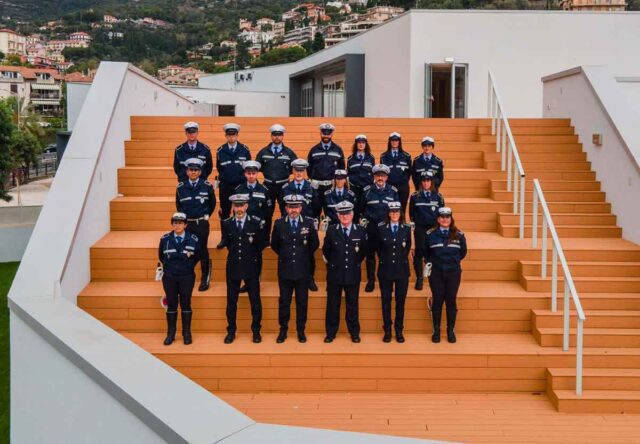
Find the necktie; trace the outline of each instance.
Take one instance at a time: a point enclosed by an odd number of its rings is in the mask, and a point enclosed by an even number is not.
[[[362,161],[364,158],[364,156],[362,155],[358,155],[358,159]]]
[[[181,236],[177,236],[176,238],[176,242],[178,246],[180,246],[182,242],[183,238]]]
[[[230,147],[231,154],[232,153],[236,152],[235,151],[235,147]]]
[[[248,185],[248,188],[251,192],[254,188],[254,186],[252,185]]]
[[[398,226],[396,225],[394,225],[392,229],[392,230],[394,237],[397,233]]]
[[[195,188],[196,184],[196,182],[191,182],[192,187]]]
[[[298,222],[297,220],[293,220],[292,222],[293,232],[296,232],[297,230],[297,226]]]
[[[392,153],[394,160],[397,156],[397,152],[393,151]]]
[[[337,194],[338,197],[341,197],[342,193],[341,191],[338,191]]]
[[[301,191],[302,185],[298,183],[297,186],[297,190],[300,191]]]
[[[343,227],[343,230],[345,237],[348,237],[348,229],[345,227]]]
[[[442,230],[443,235],[446,237],[448,236],[449,230]]]
[[[239,219],[237,222],[237,227],[238,231],[242,231],[242,223]]]

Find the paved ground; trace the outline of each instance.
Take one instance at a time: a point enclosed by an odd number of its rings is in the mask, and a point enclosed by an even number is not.
[[[43,205],[54,178],[48,178],[29,183],[20,187],[20,201],[22,206],[39,206]],[[12,188],[9,193],[13,198],[11,202],[6,202],[0,199],[0,207],[10,206],[14,207],[19,205],[17,188]]]

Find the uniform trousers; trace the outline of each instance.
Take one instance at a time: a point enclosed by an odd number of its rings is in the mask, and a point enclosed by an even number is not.
[[[221,220],[224,220],[230,216],[231,208],[231,203],[229,199],[231,195],[235,194],[235,189],[239,184],[232,184],[220,182],[218,187],[220,204],[221,214]]]
[[[179,305],[182,311],[191,312],[191,299],[195,281],[195,274],[192,274],[177,276],[169,276],[165,274],[162,278],[162,282],[168,305],[167,312],[173,313],[177,311]]]
[[[422,277],[424,263],[425,249],[425,244],[426,232],[431,228],[425,225],[416,225],[414,232],[415,250],[413,263],[415,272],[417,277]]]
[[[340,309],[342,292],[344,291],[346,304],[346,321],[348,330],[351,336],[358,336],[360,332],[358,300],[359,292],[359,284],[343,285],[331,283],[327,282],[327,295],[326,318],[325,324],[327,337],[334,338],[338,332],[340,321]]]
[[[457,309],[456,299],[461,279],[462,270],[446,271],[440,270],[434,267],[429,278],[429,282],[433,297],[432,308],[433,312],[441,312],[443,306],[446,302],[446,308],[448,313],[454,313]]]
[[[269,219],[273,219],[273,214],[277,205],[282,215],[286,215],[286,212],[284,210],[283,191],[282,187],[284,186],[286,182],[277,184],[275,183],[265,183],[267,190],[266,194],[268,199],[272,202],[272,206],[269,210]]]
[[[260,333],[262,316],[262,308],[260,294],[260,285],[258,275],[254,277],[243,279],[247,288],[251,309],[252,320],[251,329],[253,333]],[[235,333],[237,329],[236,319],[237,313],[237,306],[239,295],[239,291],[242,280],[238,279],[231,279],[227,278],[227,303],[226,314],[228,326],[227,329],[228,333]]]
[[[279,324],[281,330],[287,331],[290,318],[290,310],[293,292],[295,292],[296,316],[296,330],[299,334],[304,332],[307,319],[308,296],[309,280],[308,278],[299,279],[295,280],[279,278],[278,284],[280,293],[279,300]]]
[[[192,234],[196,235],[198,239],[199,254],[199,258],[201,266],[202,276],[204,276],[209,273],[209,253],[208,248],[209,226],[209,221],[205,220],[199,220],[195,221],[188,221],[187,226],[187,230]]]
[[[379,279],[379,283],[381,292],[382,305],[383,325],[384,331],[390,331],[392,326],[391,311],[391,303],[392,295],[395,289],[395,331],[402,331],[404,327],[404,311],[409,279],[407,278],[393,280]]]

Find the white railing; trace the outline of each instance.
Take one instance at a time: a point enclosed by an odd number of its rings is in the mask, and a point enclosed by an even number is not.
[[[570,343],[570,295],[575,306],[577,318],[576,345],[576,392],[577,396],[582,396],[583,344],[583,338],[584,322],[586,318],[568,265],[540,184],[538,179],[533,179],[533,204],[532,247],[537,248],[538,228],[538,202],[542,209],[541,278],[547,278],[547,253],[548,231],[551,235],[552,242],[551,283],[551,312],[557,312],[558,268],[558,259],[564,275],[563,329],[563,351],[568,351]]]
[[[519,215],[519,238],[524,239],[525,199],[525,172],[521,162],[519,154],[509,123],[507,115],[505,111],[494,81],[491,71],[489,69],[488,80],[488,115],[492,121],[491,135],[496,135],[496,152],[502,153],[501,160],[501,171],[507,171],[507,191],[513,191],[513,213]]]

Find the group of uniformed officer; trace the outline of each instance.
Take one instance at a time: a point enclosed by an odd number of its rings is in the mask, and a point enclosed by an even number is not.
[[[430,136],[422,139],[423,153],[413,159],[403,150],[401,135],[395,132],[390,134],[387,148],[376,165],[366,135],[355,136],[351,154],[346,161],[341,147],[331,140],[336,127],[328,123],[320,125],[320,142],[311,148],[306,160],[298,158],[294,151],[283,143],[285,128],[277,123],[270,128],[271,142],[252,160],[249,148],[238,141],[240,126],[230,122],[223,127],[227,142],[216,150],[216,182],[220,195],[221,239],[216,248],[228,248],[226,269],[227,291],[227,334],[223,342],[233,343],[236,333],[236,316],[239,293],[247,291],[251,305],[253,342],[261,342],[260,276],[262,268],[262,252],[269,244],[278,257],[280,343],[287,339],[291,301],[295,292],[297,338],[305,343],[308,291],[316,291],[314,253],[320,247],[318,230],[326,231],[322,251],[327,269],[326,342],[332,342],[338,332],[341,296],[345,292],[347,326],[353,342],[360,342],[358,299],[361,277],[361,262],[366,258],[367,282],[364,291],[371,292],[375,289],[376,255],[379,263],[377,275],[382,297],[384,341],[389,343],[394,326],[397,342],[404,342],[404,304],[408,289],[413,230],[415,241],[414,269],[417,277],[415,289],[423,289],[423,263],[431,264],[429,281],[433,294],[434,343],[440,340],[440,321],[443,304],[447,306],[448,340],[455,342],[454,328],[456,313],[455,297],[460,281],[460,262],[466,253],[464,235],[456,227],[438,189],[444,180],[443,163],[433,152],[435,142]],[[200,260],[202,275],[199,291],[209,288],[211,269],[208,250],[209,220],[216,208],[215,187],[207,180],[213,169],[210,148],[198,141],[198,123],[188,122],[184,125],[187,141],[176,148],[173,167],[179,180],[175,196],[177,212],[172,219],[174,231],[161,238],[159,257],[164,269],[163,284],[167,298],[167,346],[175,340],[178,302],[181,306],[184,344],[191,343],[191,294],[195,280],[194,266]],[[272,224],[276,202],[283,216]],[[408,199],[411,225],[403,220]],[[391,296],[396,300],[395,321],[391,315]],[[409,180],[413,181],[416,190],[409,200]],[[262,172],[264,184],[258,182],[258,172]]]

